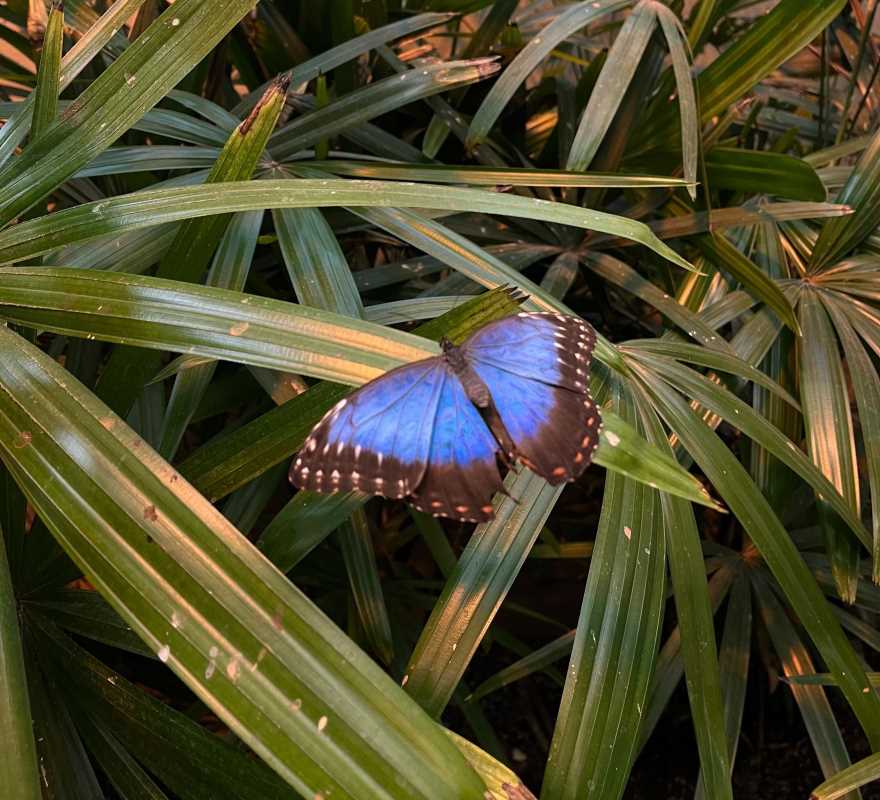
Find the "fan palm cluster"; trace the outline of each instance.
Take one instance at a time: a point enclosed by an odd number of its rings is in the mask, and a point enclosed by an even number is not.
[[[817,798],[857,797],[858,787],[880,776],[880,700],[873,686],[880,605],[880,149],[874,0],[492,2],[336,0],[327,15],[298,0],[66,1],[63,7],[10,0],[0,8],[0,322],[0,785],[7,800],[50,798],[525,798],[620,798],[683,681],[696,748],[690,778],[699,797],[733,798],[736,757],[756,682],[768,670],[802,718],[823,776],[811,786]],[[403,505],[352,492],[318,495],[288,485],[287,467],[316,421],[354,387],[520,309],[581,315],[599,331],[591,380],[604,422],[595,464],[576,485],[555,488],[525,468],[511,471],[488,523],[441,522]],[[514,698],[528,697],[529,747],[514,735]],[[516,578],[541,592],[516,592]]]

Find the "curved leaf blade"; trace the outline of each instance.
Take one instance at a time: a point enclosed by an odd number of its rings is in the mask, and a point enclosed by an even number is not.
[[[880,779],[880,753],[875,753],[841,771],[814,789],[811,794],[811,800],[838,800],[858,788],[868,783]]]
[[[687,186],[687,180],[672,177],[634,174],[606,173],[513,167],[398,163],[378,161],[360,161],[336,159],[332,160],[308,162],[310,167],[342,176],[367,179],[420,181],[430,183],[445,183],[496,186],[623,188],[653,188]]]
[[[610,214],[542,200],[471,189],[436,185],[409,185],[397,182],[300,179],[217,184],[150,190],[81,205],[17,225],[0,233],[0,263],[9,263],[35,257],[67,245],[114,233],[127,232],[140,228],[216,214],[274,208],[288,208],[352,206],[414,208],[427,207],[440,210],[493,213],[563,224],[608,233],[638,241],[684,269],[693,269],[690,264],[654,235],[643,223]]]
[[[799,340],[800,389],[809,454],[812,460],[846,501],[855,514],[859,513],[859,480],[854,431],[847,386],[836,335],[818,292],[808,290],[801,293],[798,311],[803,335]],[[827,550],[840,597],[847,603],[854,602],[857,588],[859,565],[859,547],[846,530],[839,530],[833,519],[825,519],[823,513],[821,523],[825,534]]]
[[[39,775],[19,622],[17,601],[14,592],[3,539],[3,531],[0,529],[0,724],[4,733],[4,745],[0,750],[0,785],[6,786],[9,800],[38,800],[42,797]]]

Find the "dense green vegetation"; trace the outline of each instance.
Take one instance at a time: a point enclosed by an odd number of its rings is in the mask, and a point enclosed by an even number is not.
[[[880,236],[880,51],[873,0],[602,0],[564,3],[502,0],[194,0],[65,0],[64,8],[7,0],[0,8],[0,420],[0,793],[4,799],[386,799],[571,798],[776,796],[738,767],[744,744],[759,751],[766,729],[808,739],[806,787],[822,800],[851,796],[880,775],[880,699],[873,687],[880,643]],[[394,501],[293,491],[286,468],[313,424],[351,388],[520,308],[579,314],[599,331],[591,382],[606,421],[594,466],[575,484],[555,489],[525,469],[510,474],[493,522],[475,526],[436,520]],[[675,793],[659,775],[635,778],[648,752],[683,765]]]

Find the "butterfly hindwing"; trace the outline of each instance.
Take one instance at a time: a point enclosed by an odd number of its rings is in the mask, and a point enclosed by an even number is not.
[[[482,521],[493,518],[492,496],[503,487],[496,459],[498,444],[477,410],[468,398],[459,378],[449,368],[442,390],[435,420],[427,469],[421,483],[413,493],[412,501],[416,508],[427,513],[469,521]]]
[[[290,479],[299,488],[322,492],[355,490],[397,498],[409,495],[422,480],[427,467],[435,419],[448,368],[440,358],[430,358],[395,369],[368,383],[335,405],[313,429],[291,466]]]
[[[599,412],[589,393],[589,366],[596,335],[589,326],[577,318],[549,313],[523,313],[491,324],[482,329],[462,346],[466,357],[474,370],[489,389],[496,409],[515,446],[517,454],[531,469],[554,485],[577,478],[587,466],[598,443],[601,420]]]

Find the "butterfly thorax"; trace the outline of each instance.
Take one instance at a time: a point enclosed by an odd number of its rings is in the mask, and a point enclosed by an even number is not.
[[[459,379],[470,401],[479,408],[484,409],[490,405],[491,400],[489,389],[469,363],[463,349],[455,345],[448,339],[444,337],[440,342],[443,352],[443,357]]]

